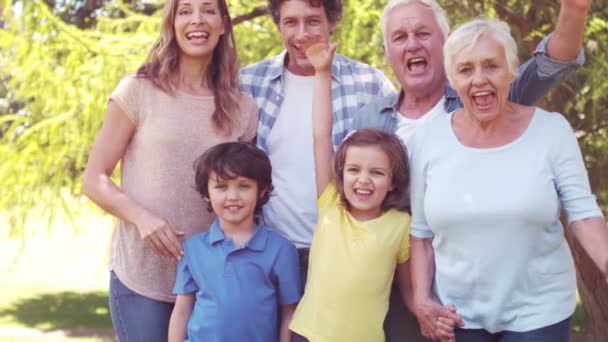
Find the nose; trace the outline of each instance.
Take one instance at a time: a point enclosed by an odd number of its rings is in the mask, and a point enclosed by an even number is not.
[[[191,17],[191,24],[198,24],[204,22],[204,17],[205,19],[204,13],[200,10],[195,10]]]
[[[415,51],[420,48],[421,45],[417,38],[415,36],[414,34],[411,38],[407,39],[406,44],[406,50],[409,51]]]
[[[226,195],[229,200],[237,199],[238,197],[238,189],[233,187],[229,187],[229,188]]]
[[[486,76],[483,71],[482,68],[475,68],[472,76],[472,80],[473,84],[482,84],[485,82],[486,78]]]

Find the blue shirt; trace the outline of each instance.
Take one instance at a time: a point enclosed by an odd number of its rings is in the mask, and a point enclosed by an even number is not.
[[[582,48],[574,60],[564,62],[551,59],[547,54],[546,50],[551,34],[541,41],[537,47],[533,57],[519,67],[518,76],[511,86],[508,100],[525,105],[533,105],[551,90],[562,82],[584,63],[585,59]],[[358,110],[354,116],[350,130],[365,128],[374,128],[389,132],[396,132],[398,124],[398,108],[403,97],[408,95],[402,91],[398,94],[393,94],[377,99]],[[464,106],[455,90],[447,84],[444,91],[445,99],[444,107],[447,114]]]
[[[435,265],[434,290],[441,303],[454,304],[468,329],[484,329],[492,332],[505,331],[529,331],[559,322],[573,314],[576,303],[576,278],[573,260],[560,219],[561,208],[567,213],[569,222],[603,216],[591,191],[585,166],[575,135],[567,120],[561,115],[536,108],[530,123],[522,135],[512,142],[493,148],[475,148],[463,145],[454,133],[451,123],[452,114],[436,117],[422,125],[413,139],[413,154],[411,168],[412,235],[421,238],[432,238]]]
[[[336,53],[332,62],[332,102],[334,114],[333,133],[332,138],[334,147],[337,148],[347,133],[352,124],[353,116],[359,108],[377,98],[390,95],[395,93],[394,87],[383,72],[368,65],[348,58]],[[279,55],[243,68],[240,73],[240,80],[243,91],[254,98],[260,109],[257,143],[259,147],[267,151],[266,140],[272,129],[280,110],[285,93],[283,86],[283,76],[286,51]]]
[[[184,257],[179,261],[174,291],[176,295],[196,292],[195,304],[188,323],[188,341],[221,342],[245,341],[252,342],[270,342],[278,340],[279,315],[278,310],[280,304],[293,304],[298,302],[302,294],[297,250],[287,239],[259,224],[249,241],[243,245],[235,248],[233,241],[225,236],[217,219],[207,232],[197,234],[184,242]]]

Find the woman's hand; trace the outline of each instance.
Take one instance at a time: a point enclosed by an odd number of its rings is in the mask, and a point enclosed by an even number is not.
[[[179,238],[184,236],[184,231],[178,231],[172,224],[165,220],[146,211],[135,223],[138,229],[140,236],[148,247],[152,249],[157,255],[168,257],[172,257],[179,260],[183,257],[183,251],[180,240]]]
[[[448,305],[444,306],[430,299],[428,299],[414,304],[415,314],[419,322],[421,330],[423,336],[436,340],[445,341],[452,341],[456,338],[453,331],[454,327],[464,325],[461,317],[457,315],[456,308],[452,305]]]

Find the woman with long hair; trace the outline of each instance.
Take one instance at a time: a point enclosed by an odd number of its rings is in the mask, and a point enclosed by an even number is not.
[[[175,298],[172,294],[177,260],[182,258],[181,239],[208,229],[213,220],[195,189],[193,163],[197,156],[211,146],[228,141],[252,141],[255,135],[257,124],[257,109],[253,101],[240,92],[237,76],[238,60],[230,16],[225,0],[170,0],[165,3],[160,35],[150,52],[147,61],[137,72],[122,79],[109,98],[105,119],[91,152],[84,176],[84,192],[93,202],[118,219],[112,239],[110,259],[110,307],[113,324],[120,341],[166,341],[169,320]],[[119,160],[121,164],[121,185],[116,185],[110,177]]]

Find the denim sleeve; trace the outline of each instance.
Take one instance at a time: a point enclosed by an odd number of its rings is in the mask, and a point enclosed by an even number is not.
[[[579,145],[570,125],[565,118],[555,115],[556,125],[557,126],[552,153],[552,167],[555,185],[560,199],[567,214],[569,223],[580,220],[593,217],[603,217],[602,213],[597,203],[595,196],[592,194],[587,173]]]
[[[564,62],[553,60],[547,55],[546,48],[551,37],[551,33],[540,42],[536,50],[533,57],[520,66],[516,80],[513,83],[510,90],[509,100],[524,105],[533,105],[542,98],[550,91],[562,82],[581,66],[584,64],[584,54],[582,48],[574,60]]]
[[[274,267],[273,271],[273,275],[278,285],[278,292],[279,304],[293,304],[298,302],[301,298],[303,293],[300,274],[300,268],[298,252],[294,245],[287,241],[280,247]]]
[[[182,294],[197,292],[199,288],[198,287],[191,273],[187,262],[185,257],[178,261],[177,268],[176,278],[174,287],[173,292],[175,295]]]

